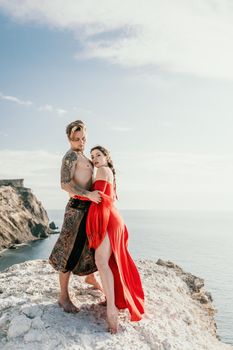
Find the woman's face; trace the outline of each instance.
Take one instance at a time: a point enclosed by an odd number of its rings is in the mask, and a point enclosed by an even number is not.
[[[96,149],[94,149],[91,153],[91,157],[93,164],[96,168],[98,168],[102,166],[107,166],[107,158],[100,150]]]

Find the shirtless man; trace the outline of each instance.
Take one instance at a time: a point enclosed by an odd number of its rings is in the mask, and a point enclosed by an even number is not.
[[[55,245],[49,258],[49,262],[55,269],[59,271],[59,277],[61,293],[58,302],[61,307],[67,312],[75,313],[80,310],[72,303],[69,295],[68,286],[71,272],[78,275],[87,275],[86,282],[101,290],[101,288],[94,276],[93,272],[97,270],[94,259],[93,251],[89,250],[87,242],[86,229],[86,218],[88,209],[90,202],[73,198],[75,195],[84,196],[96,203],[101,202],[101,197],[98,191],[90,191],[92,184],[93,166],[89,159],[83,154],[86,142],[86,128],[82,121],[78,120],[69,124],[66,129],[67,136],[71,147],[63,158],[61,170],[61,188],[69,193],[70,198],[66,207],[64,220],[60,235]]]

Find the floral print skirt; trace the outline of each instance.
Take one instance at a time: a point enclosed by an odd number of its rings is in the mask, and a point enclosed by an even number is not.
[[[97,271],[94,258],[94,250],[88,248],[88,242],[86,232],[86,222],[87,214],[90,203],[82,201],[78,199],[70,198],[70,199],[66,206],[63,224],[59,237],[53,249],[49,258],[49,263],[58,271],[65,272],[72,271],[72,273],[82,276],[90,274]]]

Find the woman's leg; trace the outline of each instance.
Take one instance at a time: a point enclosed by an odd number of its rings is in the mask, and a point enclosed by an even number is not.
[[[118,325],[118,313],[117,309],[115,305],[114,280],[112,271],[109,266],[109,259],[112,253],[112,250],[108,235],[106,234],[104,239],[100,245],[95,252],[95,259],[96,265],[99,271],[100,276],[104,291],[107,301],[107,313],[109,328],[112,333],[116,333]]]

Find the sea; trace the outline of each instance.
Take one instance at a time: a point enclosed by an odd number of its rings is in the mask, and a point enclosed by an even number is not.
[[[169,260],[181,266],[184,270],[204,279],[206,291],[211,292],[217,312],[215,318],[218,330],[218,334],[223,342],[233,344],[233,212],[187,211],[131,210],[120,210],[129,231],[129,249],[134,259],[150,259],[156,261],[160,258],[164,260]],[[55,234],[46,239],[32,242],[15,250],[6,250],[1,253],[0,262],[0,271],[14,264],[33,259],[47,259],[58,236]],[[48,210],[50,221],[54,221],[60,228],[63,220],[64,211],[60,210]]]

